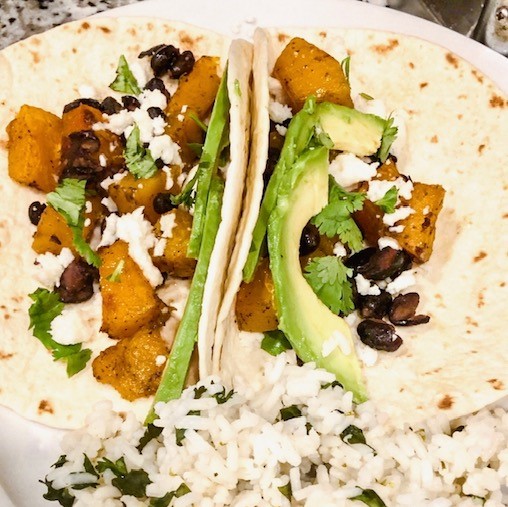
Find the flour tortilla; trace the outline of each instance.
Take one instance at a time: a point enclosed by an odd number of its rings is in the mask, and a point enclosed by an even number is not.
[[[235,295],[239,286],[261,200],[263,184],[262,176],[267,158],[269,125],[268,112],[268,77],[279,54],[293,36],[303,37],[341,60],[347,54],[351,55],[351,83],[353,94],[363,92],[385,101],[388,112],[402,108],[408,112],[406,149],[399,155],[398,169],[417,181],[442,184],[446,190],[444,208],[439,216],[433,256],[422,266],[415,289],[421,296],[420,311],[431,316],[430,324],[398,328],[405,344],[395,353],[380,352],[376,365],[364,368],[370,399],[384,409],[395,423],[412,423],[441,413],[452,419],[497,401],[508,394],[508,341],[506,337],[506,298],[508,215],[508,173],[505,167],[508,156],[508,103],[506,96],[486,77],[468,63],[445,49],[416,38],[389,33],[361,30],[271,29],[256,32],[254,61],[253,144],[249,176],[249,195],[245,205],[246,213],[240,225],[240,236],[233,257],[236,263],[229,271],[224,302],[219,314],[214,361],[215,371],[230,377],[243,373],[238,381],[253,384],[262,365],[265,352],[259,349],[260,336],[238,331],[234,309]]]
[[[249,78],[251,70],[251,46],[246,42],[233,43],[225,36],[182,23],[140,18],[119,18],[81,21],[67,24],[9,47],[0,53],[0,170],[0,182],[0,320],[4,322],[0,335],[0,403],[29,419],[62,428],[79,428],[95,403],[101,400],[111,400],[116,410],[132,410],[143,420],[152,402],[148,397],[127,403],[112,387],[96,382],[92,374],[90,361],[86,369],[69,379],[66,375],[64,362],[53,362],[50,354],[29,330],[28,308],[31,302],[27,296],[39,286],[32,275],[35,254],[30,247],[35,228],[28,221],[27,210],[30,203],[44,198],[43,194],[15,183],[7,176],[7,139],[5,128],[23,104],[37,106],[61,116],[64,105],[84,94],[78,90],[83,84],[94,88],[96,97],[102,98],[114,93],[107,87],[114,77],[119,56],[124,54],[129,62],[137,60],[138,53],[160,43],[168,43],[193,51],[197,57],[203,55],[220,56],[223,69],[229,57],[228,87],[232,105],[230,134],[233,142],[224,199],[223,218],[213,252],[209,278],[206,283],[203,317],[215,327],[216,299],[222,290],[224,264],[218,261],[220,254],[227,256],[237,227],[244,182]],[[102,350],[114,344],[105,334],[97,333],[85,346],[93,350],[92,360]],[[198,342],[203,357],[213,340],[203,319]],[[98,322],[87,322],[86,306],[94,302],[84,303],[84,325],[99,326]],[[207,371],[206,361],[200,369],[204,375]]]

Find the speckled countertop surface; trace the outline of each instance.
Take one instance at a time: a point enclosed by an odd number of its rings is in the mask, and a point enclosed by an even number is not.
[[[32,34],[39,33],[65,22],[89,16],[104,10],[133,3],[139,0],[0,0],[0,48],[5,47]]]

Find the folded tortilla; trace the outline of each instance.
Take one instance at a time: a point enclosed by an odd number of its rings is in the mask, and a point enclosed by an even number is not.
[[[144,398],[131,402],[125,400],[110,386],[97,382],[92,375],[91,360],[83,371],[70,378],[66,375],[65,364],[53,361],[51,355],[29,330],[28,309],[31,301],[27,296],[39,286],[32,275],[35,255],[30,246],[34,229],[28,222],[27,210],[30,203],[43,197],[41,193],[15,183],[7,174],[7,139],[5,127],[23,104],[30,104],[60,115],[64,105],[85,94],[78,89],[83,85],[92,86],[99,98],[112,94],[109,88],[120,54],[134,60],[140,52],[161,43],[192,50],[196,56],[207,55],[220,57],[222,66],[229,60],[228,88],[231,105],[230,116],[231,161],[228,167],[221,217],[222,221],[217,235],[206,284],[198,341],[201,375],[206,376],[211,371],[209,352],[213,339],[210,330],[215,328],[218,302],[222,294],[226,263],[229,256],[238,223],[245,176],[249,123],[248,107],[252,49],[251,44],[241,41],[232,42],[228,37],[182,23],[140,18],[119,18],[81,21],[67,24],[9,47],[0,53],[0,178],[0,319],[3,323],[0,333],[0,403],[29,419],[62,428],[78,428],[97,401],[110,399],[117,410],[133,410],[142,421],[147,415],[152,399]],[[102,350],[116,343],[102,333],[84,346],[93,350],[92,359]],[[87,321],[87,303],[83,303],[83,325],[98,325]]]
[[[268,155],[269,114],[269,78],[277,57],[292,37],[301,36],[341,61],[348,53],[351,57],[351,85],[353,95],[362,92],[385,102],[388,113],[399,108],[407,111],[407,137],[397,163],[400,172],[411,176],[416,181],[441,184],[446,190],[445,203],[437,224],[437,233],[431,260],[421,266],[416,286],[411,288],[421,295],[420,309],[432,318],[427,325],[397,328],[405,343],[394,353],[380,352],[375,366],[363,367],[370,399],[387,412],[395,423],[413,423],[440,413],[452,419],[496,401],[508,394],[508,342],[505,338],[507,256],[504,238],[508,237],[508,173],[505,168],[508,152],[508,99],[491,81],[468,63],[445,49],[414,37],[364,30],[271,29],[257,31],[255,38],[251,157],[248,172],[247,194],[232,262],[228,274],[224,299],[219,315],[214,353],[214,371],[247,384],[255,383],[267,354],[259,347],[260,335],[238,331],[235,314],[235,297],[240,285],[263,193],[263,175]]]

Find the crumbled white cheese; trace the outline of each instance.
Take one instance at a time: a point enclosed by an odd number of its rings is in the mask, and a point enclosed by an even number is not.
[[[143,206],[130,213],[121,216],[111,215],[106,218],[106,226],[99,247],[112,245],[117,239],[122,240],[128,243],[129,253],[130,257],[136,262],[151,285],[155,287],[162,283],[163,278],[159,270],[154,266],[148,250],[154,247],[156,242],[156,238],[153,232],[152,225],[143,217]]]
[[[427,215],[429,213],[430,209],[430,207],[428,205],[423,208],[422,213],[423,215]]]
[[[133,119],[132,112],[123,109],[117,113],[110,115],[103,115],[106,121],[101,123],[97,123],[93,125],[93,130],[108,130],[118,135],[124,134],[126,128],[132,125]]]
[[[126,171],[123,172],[114,174],[113,176],[104,179],[100,184],[100,185],[104,190],[108,190],[109,186],[122,180],[129,173]]]
[[[162,366],[166,361],[166,356],[162,355],[158,355],[155,359],[155,362],[156,366]]]
[[[185,117],[183,114],[179,114],[178,113],[177,118],[179,122],[183,122],[185,118]]]
[[[392,248],[396,250],[400,250],[401,248],[398,242],[394,238],[388,237],[380,237],[378,241],[378,247],[380,250],[386,247],[388,247]]]
[[[380,163],[367,163],[353,154],[349,153],[341,153],[329,164],[329,172],[334,178],[338,184],[346,188],[363,181],[368,181],[376,175],[377,169]]]
[[[173,230],[176,225],[176,217],[175,213],[166,213],[160,217],[161,234],[163,238],[172,238],[173,234]]]
[[[292,118],[293,115],[291,107],[276,101],[270,100],[269,107],[269,113],[270,119],[276,123],[282,123],[286,120]]]
[[[89,227],[91,224],[91,220],[90,218],[86,218],[84,222],[84,226],[87,227]]]
[[[287,132],[287,128],[282,125],[276,124],[275,127],[276,131],[282,136],[284,137],[285,136]]]
[[[164,238],[160,238],[162,239],[157,240],[153,250],[153,256],[155,257],[159,257],[163,256],[166,247],[167,241],[168,240]]]
[[[183,105],[180,112],[184,114],[187,112],[188,106],[189,105]]]
[[[150,143],[154,137],[164,134],[166,122],[161,116],[157,116],[151,119],[146,109],[139,108],[134,110],[132,114],[135,123],[139,129],[139,137],[141,143]],[[131,134],[126,131],[124,132],[126,139]]]
[[[324,358],[328,357],[333,351],[337,347],[337,343],[334,337],[331,337],[323,343],[321,352],[323,357]]]
[[[89,85],[83,84],[78,87],[78,92],[80,96],[80,97],[87,98],[93,98],[96,96],[96,92],[95,88]]]
[[[168,279],[164,285],[157,290],[157,294],[164,304],[173,308],[172,316],[179,320],[182,319],[190,288],[190,281],[182,279]]]
[[[271,96],[277,102],[283,102],[284,98],[284,95],[282,86],[279,80],[270,76],[268,79],[269,92]]]
[[[344,355],[347,356],[351,354],[351,345],[349,341],[346,336],[345,336],[339,331],[337,330],[332,333],[331,337]]]
[[[397,222],[406,218],[415,212],[411,207],[407,206],[403,206],[396,209],[394,213],[388,214],[383,215],[383,223],[389,226],[394,226]]]
[[[114,200],[110,197],[105,197],[103,198],[102,198],[101,202],[108,210],[109,211],[113,213],[119,210]]]
[[[347,255],[347,252],[343,244],[339,241],[337,242],[336,242],[333,248],[333,254],[337,257],[343,257]]]
[[[355,277],[356,286],[359,294],[364,295],[379,295],[381,292],[378,286],[374,284],[371,284],[371,282],[360,274],[357,274]]]
[[[61,314],[53,319],[50,330],[53,339],[58,343],[65,345],[80,343],[85,343],[93,339],[99,334],[102,323],[102,300],[100,292],[96,292],[90,300],[78,305],[66,305]]]
[[[160,158],[165,164],[172,164],[181,165],[182,161],[179,152],[180,148],[168,135],[164,134],[153,138],[149,142],[149,149],[152,155],[155,160]]]
[[[386,180],[371,180],[369,183],[369,188],[367,192],[367,197],[370,201],[375,202],[381,199],[394,185],[397,189],[397,202],[400,202],[399,197],[406,199],[410,199],[413,191],[413,183],[409,178],[406,182],[405,178],[399,177],[392,181]]]
[[[74,260],[74,256],[69,248],[64,247],[61,251],[60,254],[56,255],[48,252],[43,254],[37,255],[34,267],[34,277],[40,285],[51,289],[55,286],[59,286],[60,277],[68,265]]]
[[[399,226],[395,226],[389,227],[389,231],[395,233],[401,233],[404,231],[405,227],[404,225],[397,225]]]
[[[359,94],[353,97],[354,108],[363,113],[368,114],[373,114],[383,118],[387,118],[387,110],[385,105],[382,100],[376,99],[369,100],[365,98]]]
[[[169,190],[174,186],[174,182],[172,172],[170,167],[166,166],[165,165],[162,169],[163,171],[166,175],[165,190]]]
[[[101,153],[99,156],[99,163],[101,166],[102,167],[106,167],[107,165],[107,160],[104,154]]]
[[[405,271],[392,281],[388,283],[386,287],[386,291],[392,295],[400,292],[416,284],[415,276],[413,271]]]
[[[85,211],[86,213],[90,213],[92,210],[92,205],[91,201],[86,201],[85,204]]]

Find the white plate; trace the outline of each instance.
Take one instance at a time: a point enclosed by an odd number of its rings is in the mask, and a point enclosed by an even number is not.
[[[508,94],[508,60],[484,46],[436,24],[393,10],[351,0],[258,0],[252,3],[235,0],[151,0],[108,11],[99,15],[108,17],[129,16],[151,16],[188,22],[218,31],[233,37],[248,37],[254,30],[255,26],[300,26],[366,28],[382,30],[417,36],[445,47],[466,59],[495,81],[502,90]],[[62,432],[26,421],[9,411],[0,407],[0,507],[48,507],[57,503],[44,501],[41,497],[46,488],[37,481],[44,477],[50,466],[59,456],[58,442]]]

